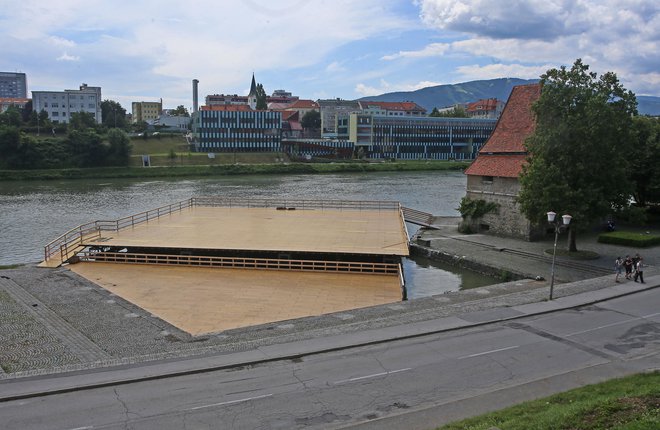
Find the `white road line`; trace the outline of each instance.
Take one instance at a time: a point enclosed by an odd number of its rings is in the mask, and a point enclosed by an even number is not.
[[[83,427],[79,427],[71,429],[68,430],[87,430],[95,428],[92,426],[85,426]]]
[[[339,384],[349,382],[353,382],[355,381],[384,376],[396,373],[412,370],[412,368],[404,368],[402,369],[401,369],[374,374],[358,377],[342,380],[334,382],[334,384]]]
[[[512,347],[507,347],[488,351],[482,352],[460,357],[458,357],[458,359],[462,359],[475,357],[489,354],[513,349],[520,347],[518,346],[510,346]]]
[[[614,326],[628,323],[634,321],[648,318],[660,315],[660,312],[655,313],[634,318],[622,321],[617,322],[596,327],[589,329],[571,333],[564,336],[568,337],[586,333]]]
[[[265,395],[264,395],[252,397],[241,399],[230,401],[218,403],[194,407],[187,410],[197,410],[207,408],[220,406],[233,404],[250,401],[253,400],[265,398],[272,396],[274,394],[267,394]]]

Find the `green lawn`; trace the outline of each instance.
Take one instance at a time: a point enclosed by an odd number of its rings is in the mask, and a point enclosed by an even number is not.
[[[611,380],[600,384],[591,385],[537,400],[527,402],[492,413],[449,424],[438,429],[444,430],[485,430],[493,428],[504,430],[599,430],[603,429],[624,430],[660,429],[660,371]]]

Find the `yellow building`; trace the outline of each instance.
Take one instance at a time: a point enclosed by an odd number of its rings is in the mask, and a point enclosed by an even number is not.
[[[162,99],[158,102],[147,102],[143,101],[139,102],[132,102],[132,122],[137,123],[143,121],[147,122],[156,120],[160,116],[162,109]]]

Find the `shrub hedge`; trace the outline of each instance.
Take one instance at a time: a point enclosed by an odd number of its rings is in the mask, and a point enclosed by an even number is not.
[[[650,234],[633,232],[619,231],[602,233],[598,236],[598,242],[612,244],[634,247],[640,247],[642,248],[654,246],[660,244],[660,235],[656,234]]]

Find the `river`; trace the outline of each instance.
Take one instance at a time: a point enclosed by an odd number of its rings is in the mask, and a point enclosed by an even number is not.
[[[457,207],[465,193],[466,178],[461,172],[383,172],[316,175],[264,175],[152,180],[118,179],[0,182],[0,265],[5,265],[39,261],[43,259],[43,245],[79,224],[102,219],[114,219],[196,196],[223,196],[242,197],[359,200],[388,200],[399,201],[405,206],[443,216],[458,216]],[[495,283],[494,279],[416,257],[404,261],[409,299]],[[409,225],[410,235],[416,229]]]

